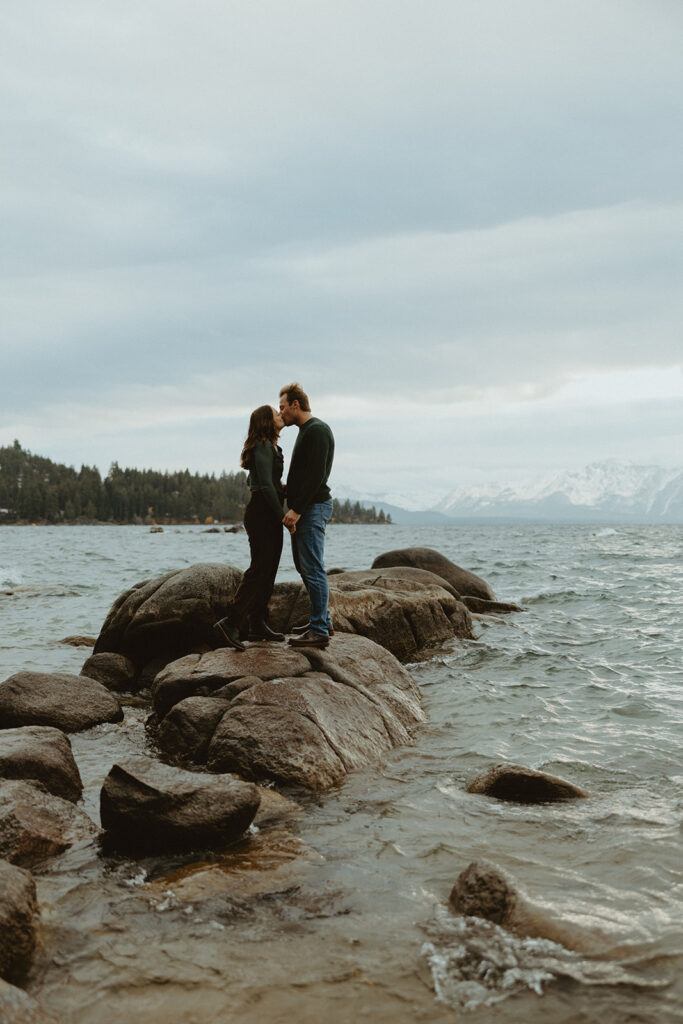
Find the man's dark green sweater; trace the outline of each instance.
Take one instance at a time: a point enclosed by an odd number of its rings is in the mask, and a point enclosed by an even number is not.
[[[287,506],[300,515],[311,505],[328,501],[331,495],[327,483],[332,466],[334,451],[334,438],[330,427],[318,418],[312,417],[300,427],[292,455],[287,480]]]

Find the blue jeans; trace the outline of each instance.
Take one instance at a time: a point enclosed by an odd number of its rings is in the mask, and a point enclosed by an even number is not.
[[[333,507],[332,500],[307,507],[297,522],[295,532],[291,538],[294,564],[302,579],[310,600],[310,628],[313,633],[327,635],[332,626],[328,608],[329,590],[324,561],[325,530],[332,516]]]

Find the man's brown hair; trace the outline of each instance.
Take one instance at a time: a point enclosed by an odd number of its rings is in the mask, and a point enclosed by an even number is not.
[[[295,382],[282,388],[279,393],[279,397],[285,396],[289,406],[295,401],[298,401],[301,411],[306,412],[310,412],[310,405],[308,397],[299,384]]]

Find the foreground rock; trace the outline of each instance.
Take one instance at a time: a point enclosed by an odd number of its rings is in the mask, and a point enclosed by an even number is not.
[[[380,568],[394,566],[410,566],[423,569],[442,577],[453,587],[458,594],[478,597],[488,601],[495,601],[495,596],[489,585],[478,576],[460,567],[438,552],[430,548],[422,547],[412,547],[387,552],[377,557],[372,564],[372,568]]]
[[[138,757],[113,766],[102,787],[100,804],[102,825],[106,832],[108,842],[120,849],[135,851],[161,851],[223,846],[238,839],[253,821],[260,803],[258,787],[229,776],[208,776],[165,765],[145,757]]]
[[[78,732],[105,722],[117,722],[122,720],[123,714],[120,704],[104,686],[90,678],[64,673],[45,673],[26,671],[15,674],[0,684],[0,729],[38,725],[53,726],[66,732]]]
[[[49,792],[72,802],[80,800],[83,788],[79,771],[72,753],[71,745],[66,735],[58,729],[44,726],[28,726],[15,729],[6,729],[2,734],[0,742],[0,778],[34,780],[42,783]]]
[[[37,912],[36,889],[34,881],[30,873],[4,860],[0,860],[0,977],[8,981],[20,981],[25,977],[35,945],[35,916]]]
[[[113,605],[104,623],[95,647],[95,655],[107,652],[122,654],[131,659],[140,671],[149,661],[162,657],[168,662],[189,652],[213,647],[216,640],[211,625],[227,613],[229,603],[242,576],[240,569],[222,564],[200,563],[184,569],[175,570],[155,579],[143,581],[121,595]]]
[[[412,567],[391,567],[385,570],[367,570],[334,573],[329,579],[331,612],[335,630],[364,636],[385,647],[400,660],[407,660],[421,650],[457,636],[463,638],[473,638],[470,612],[459,600],[453,588],[447,581],[431,572]],[[309,603],[305,588],[297,583],[277,584],[269,606],[269,618],[273,628],[287,632],[294,626],[306,622],[309,614]]]
[[[470,612],[483,615],[490,615],[507,614],[513,612],[522,612],[523,610],[519,605],[509,602],[487,601],[478,597],[470,596],[465,596],[461,599]]]
[[[4,981],[0,980],[0,1021],[4,1024],[59,1024],[58,1020],[43,1009],[38,1002],[21,989]]]
[[[80,674],[97,681],[111,691],[118,692],[132,692],[138,689],[136,682],[138,673],[135,664],[124,655],[106,652],[93,655],[87,659],[82,668]]]
[[[348,634],[336,634],[326,650],[297,650],[274,644],[250,644],[244,653],[226,649],[185,657],[167,666],[156,679],[151,692],[159,719],[158,741],[166,753],[207,764],[212,772],[235,772],[248,779],[267,779],[320,791],[342,780],[348,772],[378,761],[389,749],[409,742],[416,726],[424,720],[419,691],[412,677],[389,651],[365,638]]]
[[[597,931],[590,932],[564,919],[551,908],[532,901],[514,881],[493,863],[482,859],[469,865],[458,877],[449,897],[450,907],[458,914],[482,918],[490,921],[520,936],[549,939],[570,949],[583,952],[597,952],[604,949],[610,941],[609,937]]]
[[[15,864],[26,867],[34,866],[47,857],[59,854],[75,843],[95,838],[100,830],[88,816],[70,802],[45,791],[40,785],[19,780],[0,781],[0,856]]]
[[[521,766],[497,764],[478,777],[468,786],[467,792],[485,795],[508,801],[527,804],[549,803],[585,798],[591,794],[575,785],[552,775]]]

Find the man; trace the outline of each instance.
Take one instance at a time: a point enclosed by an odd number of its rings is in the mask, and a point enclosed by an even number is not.
[[[285,426],[297,425],[299,431],[291,459],[286,488],[288,510],[283,519],[284,526],[291,532],[292,549],[295,566],[301,576],[310,600],[310,622],[288,641],[294,647],[327,647],[332,626],[328,608],[329,591],[324,562],[325,529],[332,516],[332,501],[327,484],[334,456],[334,439],[330,426],[312,415],[308,398],[299,384],[295,383],[281,388],[279,408]]]

